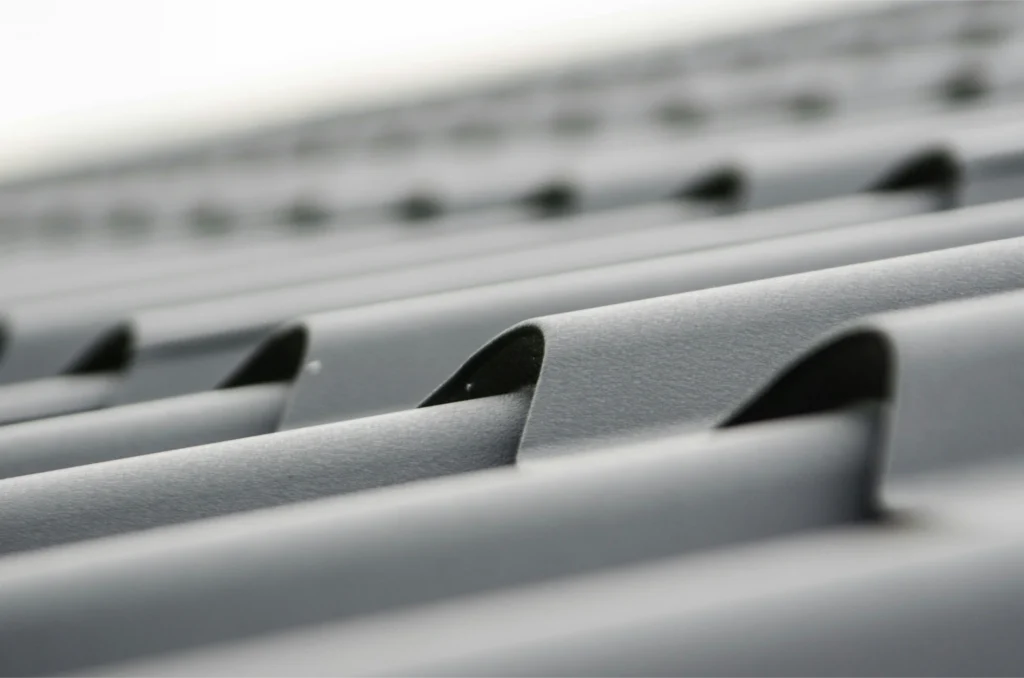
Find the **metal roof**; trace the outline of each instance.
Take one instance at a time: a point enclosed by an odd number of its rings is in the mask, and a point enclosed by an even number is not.
[[[0,675],[1012,675],[1022,673],[1024,444],[1024,153],[1018,65],[1024,18],[1014,2],[957,2],[876,7],[859,15],[752,37],[750,45],[722,42],[522,83],[501,97],[484,89],[395,111],[370,111],[223,142],[214,155],[184,148],[176,159],[4,187],[0,202],[6,246],[0,253]],[[288,139],[347,132],[360,148],[294,152]],[[418,147],[374,156],[372,134],[401,124]],[[479,119],[495,126],[455,134],[474,149],[435,143],[442,129]],[[271,139],[269,153],[240,162],[246,143]]]

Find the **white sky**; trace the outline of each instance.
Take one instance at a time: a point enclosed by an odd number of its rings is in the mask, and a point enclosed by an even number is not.
[[[370,99],[388,93],[527,68],[581,54],[602,53],[655,42],[719,33],[837,9],[837,0],[439,0],[0,0],[0,174],[9,174],[81,157],[291,116],[339,102]]]

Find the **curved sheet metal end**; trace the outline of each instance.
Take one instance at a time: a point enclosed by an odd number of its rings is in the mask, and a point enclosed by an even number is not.
[[[893,390],[893,349],[884,333],[870,330],[855,330],[841,335],[800,359],[778,375],[762,390],[721,424],[721,429],[790,417],[823,413],[843,409],[864,401],[888,400]]]
[[[528,323],[511,328],[492,341],[467,360],[457,372],[429,396],[419,407],[425,407],[511,393],[529,387],[535,387],[540,379],[545,349],[545,340],[543,331],[539,325]]]
[[[724,165],[698,178],[678,191],[675,198],[700,203],[720,205],[725,212],[739,211],[746,208],[749,201],[749,178],[741,166],[734,165]]]
[[[940,209],[951,209],[960,205],[962,188],[965,177],[963,163],[954,149],[939,145],[924,150],[898,165],[868,190],[875,192],[889,192],[928,189],[934,190],[938,194]]]
[[[91,345],[71,365],[66,372],[70,374],[87,374],[121,372],[128,371],[135,358],[136,335],[129,324],[121,324],[107,332]],[[0,351],[2,351],[2,330],[0,330]]]
[[[276,382],[293,382],[306,364],[306,358],[309,342],[309,333],[304,325],[293,325],[280,329],[265,341],[218,388],[225,389]]]

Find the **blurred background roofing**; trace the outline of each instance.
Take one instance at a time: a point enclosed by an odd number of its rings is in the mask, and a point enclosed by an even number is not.
[[[375,0],[371,2],[303,0],[0,0],[0,150],[0,177],[8,178],[82,161],[88,161],[303,117],[354,105],[388,100],[531,72],[593,58],[644,50],[662,44],[678,45],[860,7],[866,2],[801,0],[519,0],[515,2],[475,2],[471,0]]]

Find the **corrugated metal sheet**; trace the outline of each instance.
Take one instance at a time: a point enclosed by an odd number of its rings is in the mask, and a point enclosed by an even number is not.
[[[0,675],[1017,675],[1024,671],[1022,557],[1024,341],[1024,125],[1020,124],[1024,17],[1017,2],[876,5],[855,16],[651,54],[408,106],[317,120],[195,148],[0,187],[0,611]]]

